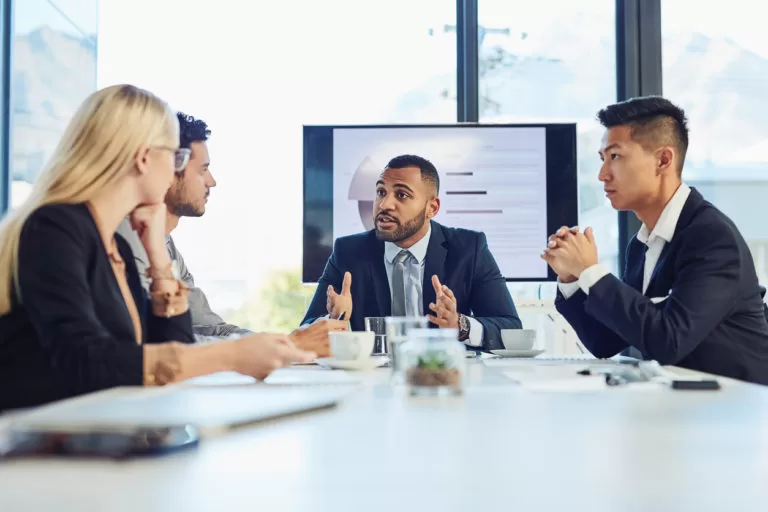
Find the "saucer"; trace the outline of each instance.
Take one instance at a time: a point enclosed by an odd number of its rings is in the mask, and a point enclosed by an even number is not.
[[[320,366],[332,369],[337,369],[357,371],[371,370],[383,366],[389,362],[389,358],[386,356],[377,356],[362,360],[338,360],[332,357],[326,358],[318,358],[315,362]]]
[[[509,358],[531,358],[536,356],[546,351],[543,349],[530,349],[526,350],[491,350],[490,352],[495,355],[502,357]]]

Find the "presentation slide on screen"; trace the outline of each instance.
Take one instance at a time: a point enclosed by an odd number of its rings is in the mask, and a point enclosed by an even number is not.
[[[540,256],[547,234],[546,173],[546,129],[542,127],[446,127],[404,128],[335,128],[333,134],[333,216],[334,238],[372,229],[376,181],[390,159],[401,154],[415,154],[425,157],[435,165],[440,176],[441,209],[435,220],[447,226],[471,229],[485,232],[490,248],[504,276],[508,278],[542,278],[547,276],[547,266]]]

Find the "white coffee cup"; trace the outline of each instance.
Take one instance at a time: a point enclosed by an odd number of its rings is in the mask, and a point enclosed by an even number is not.
[[[504,347],[507,350],[529,350],[533,348],[536,338],[537,331],[532,329],[501,329],[501,336]]]
[[[329,331],[331,353],[336,360],[359,361],[370,358],[373,350],[375,334],[373,331]]]

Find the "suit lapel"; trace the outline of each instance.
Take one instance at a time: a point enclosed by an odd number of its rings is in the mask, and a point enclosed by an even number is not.
[[[655,296],[650,294],[651,289],[655,278],[658,273],[658,270],[663,266],[668,255],[671,242],[667,242],[664,246],[650,277],[646,291],[646,296]]]
[[[642,284],[645,258],[644,257],[646,246],[635,237],[631,240],[627,258],[627,262],[624,280],[630,286],[639,291],[642,291]]]
[[[375,233],[373,231],[371,237],[370,249],[368,252],[368,263],[370,275],[370,283],[373,289],[377,305],[377,311],[381,313],[379,316],[391,316],[391,296],[389,287],[389,283],[384,264],[384,244],[375,237]]]
[[[445,238],[442,226],[436,222],[432,222],[430,239],[427,252],[422,286],[423,310],[424,314],[430,313],[429,304],[436,300],[436,295],[431,282],[432,275],[437,275],[441,282],[445,285],[445,272],[444,266],[447,253],[447,242]]]
[[[659,269],[664,265],[669,254],[670,247],[674,240],[674,236],[679,232],[681,228],[687,226],[692,220],[699,205],[705,201],[695,188],[691,188],[691,191],[684,205],[675,227],[674,233],[671,241],[665,244],[650,277],[646,291],[650,290]]]

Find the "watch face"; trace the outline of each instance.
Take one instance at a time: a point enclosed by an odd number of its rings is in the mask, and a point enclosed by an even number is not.
[[[466,341],[469,337],[469,323],[468,318],[464,315],[460,315],[459,320],[459,341]]]

